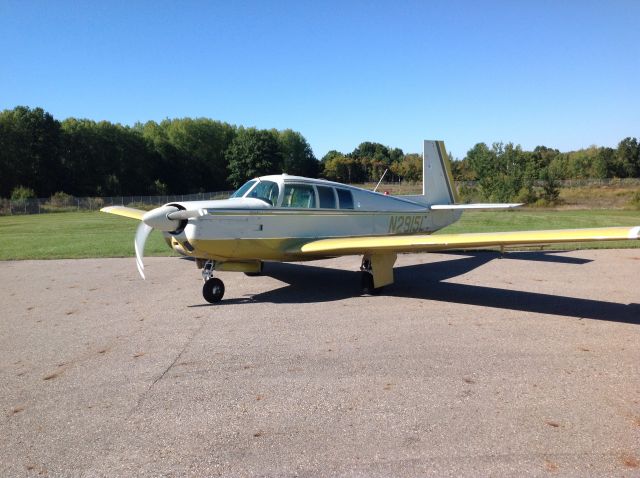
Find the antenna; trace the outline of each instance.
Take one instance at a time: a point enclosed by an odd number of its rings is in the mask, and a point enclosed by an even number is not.
[[[373,191],[374,192],[376,192],[384,177],[388,171],[388,167],[384,172],[376,186]]]

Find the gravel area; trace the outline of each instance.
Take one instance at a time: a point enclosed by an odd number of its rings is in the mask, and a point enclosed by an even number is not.
[[[0,476],[475,476],[640,476],[640,250],[595,250],[591,251],[509,253],[503,258],[494,253],[400,255],[396,270],[396,282],[377,297],[359,297],[359,258],[347,257],[301,264],[267,264],[264,277],[248,277],[239,273],[219,273],[228,290],[222,303],[211,306],[202,299],[200,274],[192,261],[174,258],[146,258],[148,281],[138,278],[134,259],[115,259],[0,262],[0,295]]]

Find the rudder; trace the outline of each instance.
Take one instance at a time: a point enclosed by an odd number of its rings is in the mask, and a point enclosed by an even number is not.
[[[424,140],[423,147],[423,190],[422,194],[425,202],[428,204],[453,204],[457,202],[457,194],[453,180],[448,156],[445,148],[444,141],[428,140]]]

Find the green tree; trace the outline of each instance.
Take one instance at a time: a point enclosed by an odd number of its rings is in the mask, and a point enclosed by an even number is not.
[[[475,173],[478,181],[478,189],[483,198],[490,198],[493,193],[497,179],[498,169],[498,161],[495,152],[488,148],[485,143],[477,143],[472,149],[468,151],[464,160]]]
[[[95,121],[69,118],[61,122],[61,160],[64,173],[64,177],[61,188],[79,196],[95,195],[97,187],[100,183],[102,175],[107,173],[108,164],[98,164],[97,160],[100,153],[100,145],[97,136],[97,127]]]
[[[601,162],[605,167],[605,169],[599,177],[602,178],[609,178],[614,177],[613,171],[615,160],[615,152],[617,151],[612,148],[608,147],[601,147],[598,154]]]
[[[374,181],[378,181],[386,169],[397,170],[397,168],[391,168],[391,165],[402,160],[404,155],[401,149],[397,148],[392,149],[379,143],[371,142],[363,142],[350,153],[347,156],[353,160],[350,169],[350,174],[351,178],[358,177],[351,180],[355,182]],[[386,177],[387,180],[394,179],[388,175]]]
[[[453,177],[455,181],[473,181],[477,179],[477,174],[475,170],[471,167],[470,163],[467,158],[460,160],[455,160],[451,161],[451,168]]]
[[[235,136],[235,128],[228,124],[204,118],[182,118],[184,119],[164,120],[160,126],[166,131],[166,138],[175,150],[179,167],[184,168],[182,175],[186,178],[188,192],[209,191],[219,189],[224,189],[228,186],[227,179],[227,160],[224,153],[231,143]]]
[[[390,167],[395,176],[404,181],[417,182],[422,179],[422,169],[423,163],[421,154],[408,154],[403,156],[403,160],[393,162]]]
[[[545,146],[536,146],[531,154],[531,160],[533,164],[536,171],[542,171],[542,169],[549,166],[549,165],[560,153],[557,149],[549,148]]]
[[[0,195],[6,197],[16,185],[21,184],[35,190],[38,195],[47,196],[53,192],[59,183],[62,174],[59,156],[60,136],[60,123],[41,108],[32,109],[23,106],[19,106],[11,110],[0,111]]]
[[[148,166],[149,170],[149,177],[154,178],[166,185],[168,193],[172,193],[185,192],[189,191],[189,186],[187,174],[188,164],[188,158],[173,145],[169,139],[166,127],[168,123],[163,121],[163,126],[153,121],[150,121],[143,124],[137,124],[135,127],[142,135],[145,141],[147,149],[153,158]],[[226,170],[223,175],[226,177]]]
[[[330,160],[336,157],[340,157],[345,156],[344,154],[338,151],[335,150],[331,150],[328,152],[321,158],[320,163],[321,163],[321,167]]]
[[[12,201],[26,200],[36,198],[35,190],[22,186],[16,186],[12,191],[10,197]]]
[[[559,196],[560,192],[558,180],[554,175],[553,170],[548,166],[543,169],[540,175],[542,182],[542,189],[543,189],[541,198],[549,205],[554,204],[558,201]]]
[[[322,176],[327,179],[345,183],[357,183],[364,182],[366,178],[365,170],[362,161],[351,157],[338,154],[340,155],[332,155],[331,158],[323,162],[323,169]]]
[[[96,192],[100,195],[132,195],[149,192],[153,178],[148,173],[153,168],[148,165],[148,150],[145,140],[139,132],[129,127],[102,121],[96,124],[97,138],[100,149],[96,163],[101,165],[108,172],[101,175],[101,180]]]
[[[346,156],[335,151],[326,154],[322,162],[323,168],[321,176],[329,180],[341,182],[346,182],[349,174],[347,164],[349,160]]]
[[[310,146],[306,140],[301,134],[290,129],[275,132],[279,143],[283,161],[282,169],[288,174],[312,177],[317,177],[320,169],[320,165],[314,155]]]
[[[518,197],[531,197],[535,178],[531,155],[523,151],[519,145],[515,146],[511,143],[494,143],[490,150],[485,143],[477,143],[467,154],[466,158],[471,168],[477,173],[478,187],[483,197],[491,201],[504,202],[512,200]]]
[[[232,186],[237,187],[250,178],[270,174],[276,174],[282,172],[282,155],[278,141],[271,132],[252,128],[240,128],[235,137],[225,152],[225,156],[228,162],[229,175],[228,179]]]
[[[640,176],[640,146],[636,138],[627,137],[621,141],[618,145],[615,156],[617,175],[619,177],[636,177]]]

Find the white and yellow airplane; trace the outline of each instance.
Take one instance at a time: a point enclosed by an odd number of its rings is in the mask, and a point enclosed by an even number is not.
[[[266,176],[250,180],[236,191],[229,199],[170,203],[147,212],[122,206],[104,207],[102,211],[141,220],[134,240],[137,267],[144,280],[143,254],[145,242],[152,228],[162,231],[168,244],[181,254],[195,258],[204,278],[203,296],[209,303],[221,301],[225,290],[222,280],[213,277],[214,271],[237,271],[252,275],[260,275],[264,261],[304,261],[346,255],[362,255],[362,285],[364,293],[371,294],[393,282],[393,268],[398,252],[426,252],[494,246],[508,246],[570,242],[640,239],[640,227],[616,227],[564,230],[449,234],[431,235],[458,220],[465,209],[512,209],[522,204],[458,204],[444,145],[442,141],[424,141],[423,172],[423,194],[414,196],[390,196],[338,183],[283,174]]]

